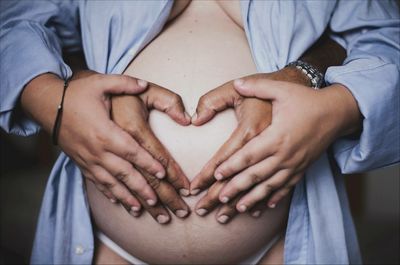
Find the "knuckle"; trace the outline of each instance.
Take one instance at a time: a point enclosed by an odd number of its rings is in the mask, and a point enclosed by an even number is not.
[[[178,105],[182,102],[182,100],[180,96],[176,94],[172,94],[170,100],[170,104],[171,106]]]
[[[277,187],[277,185],[273,183],[268,183],[268,181],[265,185],[265,190],[268,192],[276,189]]]
[[[161,180],[160,180],[157,178],[153,177],[149,177],[147,180],[147,182],[148,183],[144,182],[142,188],[144,189],[145,186],[147,186],[147,183],[155,190],[158,190],[159,189],[161,184]]]
[[[94,79],[93,80],[93,82],[102,83],[106,77],[102,74],[97,73],[95,74],[94,74],[88,78]]]
[[[252,184],[256,184],[262,181],[263,180],[262,175],[261,177],[258,173],[252,172],[254,173],[250,173],[249,177],[250,177]]]
[[[117,179],[122,182],[125,183],[127,183],[129,180],[129,174],[125,173],[126,172],[122,172],[116,175],[116,179]]]
[[[248,152],[244,153],[243,157],[243,161],[245,165],[249,165],[252,164],[252,163],[254,159],[254,157],[252,153],[251,152]]]
[[[135,136],[139,134],[140,133],[140,129],[130,120],[129,121],[125,121],[121,124],[120,125],[123,129],[131,135]]]
[[[202,96],[201,96],[199,100],[199,106],[201,106],[203,108],[212,108],[212,102],[209,96],[207,94]]]
[[[122,86],[128,86],[132,84],[133,83],[131,83],[134,79],[125,75],[118,75],[118,77],[119,81]]]
[[[160,155],[157,156],[157,161],[159,161],[163,167],[168,168],[169,164],[170,164],[170,160],[165,156],[160,154]]]
[[[109,179],[111,180],[106,180],[102,182],[99,182],[103,185],[108,189],[112,190],[113,189],[117,186],[118,182],[117,184],[117,181],[113,180]]]
[[[128,161],[136,161],[138,157],[138,156],[137,152],[131,151],[133,150],[126,150],[124,154],[124,158]]]
[[[97,131],[92,133],[94,134],[90,136],[90,139],[95,139],[95,144],[98,146],[106,146],[110,144],[110,138],[106,133],[102,133],[102,132]]]

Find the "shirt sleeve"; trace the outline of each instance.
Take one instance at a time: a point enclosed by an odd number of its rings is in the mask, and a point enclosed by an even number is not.
[[[400,28],[399,11],[396,1],[339,1],[330,23],[333,39],[346,48],[348,56],[342,66],[329,68],[325,77],[328,84],[339,83],[345,86],[349,89],[356,100],[363,117],[362,133],[356,137],[344,137],[337,140],[333,146],[333,152],[336,160],[343,173],[351,173],[365,171],[393,164],[400,161],[400,128],[399,119],[400,115],[399,106],[400,97],[399,92]]]
[[[26,84],[35,77],[44,73],[53,73],[64,79],[71,75],[71,70],[64,62],[62,58],[62,50],[77,50],[80,46],[80,35],[78,31],[77,1],[1,1],[0,42],[0,127],[9,133],[25,136],[37,133],[41,127],[24,115],[19,105],[19,97]]]

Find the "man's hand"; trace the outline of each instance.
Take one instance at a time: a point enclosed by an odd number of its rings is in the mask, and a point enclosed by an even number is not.
[[[149,205],[156,205],[157,197],[152,188],[136,167],[160,178],[165,177],[165,170],[160,162],[155,159],[136,142],[128,133],[124,131],[110,119],[110,95],[135,94],[143,92],[147,86],[147,82],[122,75],[104,75],[91,72],[71,81],[66,92],[59,137],[59,144],[62,150],[77,163],[83,174],[90,180],[111,200],[118,200],[124,204],[126,208],[136,211],[140,211],[141,205],[138,199],[145,202]],[[52,74],[44,74],[33,79],[24,90],[20,100],[24,110],[38,122],[47,132],[51,133],[64,82]]]
[[[285,196],[302,177],[307,167],[320,156],[337,137],[356,132],[360,127],[361,116],[356,101],[348,90],[344,86],[336,84],[318,91],[301,85],[284,82],[265,80],[235,80],[235,87],[240,94],[247,97],[254,97],[266,100],[272,100],[273,108],[273,113],[271,125],[218,167],[215,172],[215,178],[222,180],[232,177],[219,193],[219,201],[226,203],[239,194],[247,193],[236,203],[237,210],[243,212],[251,208],[257,203],[269,197],[268,205],[272,208]]]
[[[270,124],[272,117],[271,103],[261,100],[243,97],[234,90],[233,80],[207,93],[200,99],[196,113],[197,115],[196,119],[192,119],[193,125],[201,125],[208,121],[218,113],[232,106],[235,110],[238,121],[238,126],[231,136],[204,167],[191,183],[191,193],[195,194],[213,184],[202,199],[196,204],[196,212],[200,215],[204,215],[212,210],[221,204],[218,197],[219,191],[226,185],[226,181],[219,181],[215,182],[214,173],[218,166],[246,144],[250,140],[260,133]],[[245,80],[286,80],[306,85],[310,83],[303,74],[294,68],[285,68],[277,72],[265,74],[255,74],[242,78]],[[225,223],[238,213],[232,200],[231,202],[220,207],[216,214],[217,221]],[[257,207],[252,210],[252,215],[257,218],[260,214],[260,210]],[[237,200],[241,198],[238,195]]]
[[[145,207],[153,217],[157,219],[160,223],[165,223],[169,221],[170,217],[168,212],[163,206],[167,207],[180,218],[188,216],[189,208],[176,191],[185,196],[189,195],[189,181],[179,166],[169,153],[155,136],[150,127],[148,122],[149,110],[156,109],[165,113],[178,123],[185,126],[190,124],[190,117],[185,111],[181,98],[176,94],[166,89],[155,84],[149,83],[148,89],[144,92],[137,96],[126,95],[122,96],[114,96],[112,100],[112,119],[145,149],[157,159],[165,168],[167,172],[167,176],[165,180],[161,180],[147,173],[142,171],[144,176],[153,188],[160,199],[160,203],[154,207]]]

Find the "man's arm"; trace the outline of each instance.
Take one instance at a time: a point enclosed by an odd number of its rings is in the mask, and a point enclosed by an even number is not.
[[[233,80],[224,85],[209,92],[200,99],[197,112],[198,116],[196,120],[191,122],[197,126],[211,119],[211,115],[215,115],[215,110],[221,111],[229,107],[234,107],[238,118],[239,125],[227,142],[222,146],[191,183],[191,193],[196,194],[210,185],[213,184],[208,191],[207,195],[200,200],[196,206],[196,212],[200,215],[204,215],[220,204],[218,196],[220,191],[223,189],[227,182],[218,181],[214,178],[216,168],[244,146],[248,142],[262,132],[265,128],[269,126],[272,118],[271,105],[269,101],[254,99],[247,99],[238,94],[233,86]],[[313,45],[300,59],[309,63],[318,62],[318,67],[321,72],[325,72],[328,67],[332,65],[339,64],[344,60],[344,49],[339,45],[325,35],[318,41],[318,45]],[[309,86],[311,85],[310,81],[306,75],[295,67],[285,67],[279,71],[271,73],[251,75],[243,78],[245,80],[257,81],[270,80],[284,81]],[[217,220],[222,216],[227,216],[220,219],[226,222],[232,218],[237,212],[234,201],[238,201],[241,197],[238,196],[227,204],[222,205],[218,211],[217,216]],[[255,207],[251,213],[257,212],[259,207]]]

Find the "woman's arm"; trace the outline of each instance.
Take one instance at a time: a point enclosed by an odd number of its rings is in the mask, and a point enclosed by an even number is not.
[[[71,70],[62,57],[62,49],[78,49],[81,41],[77,23],[78,7],[76,1],[41,1],[37,2],[27,1],[6,1],[2,6],[2,15],[0,35],[1,47],[0,74],[1,78],[0,115],[0,125],[8,132],[23,135],[28,135],[38,131],[41,127],[51,134],[55,118],[57,107],[60,102],[64,80],[71,76]],[[165,168],[125,132],[113,123],[110,118],[110,94],[138,93],[144,90],[147,84],[126,76],[94,74],[71,81],[67,90],[61,124],[59,139],[60,146],[79,166],[84,175],[96,183],[98,188],[110,199],[117,198],[129,211],[140,209],[139,197],[150,205],[154,205],[158,199],[154,191],[132,164],[160,178],[165,175]],[[20,111],[21,105],[24,112]]]

